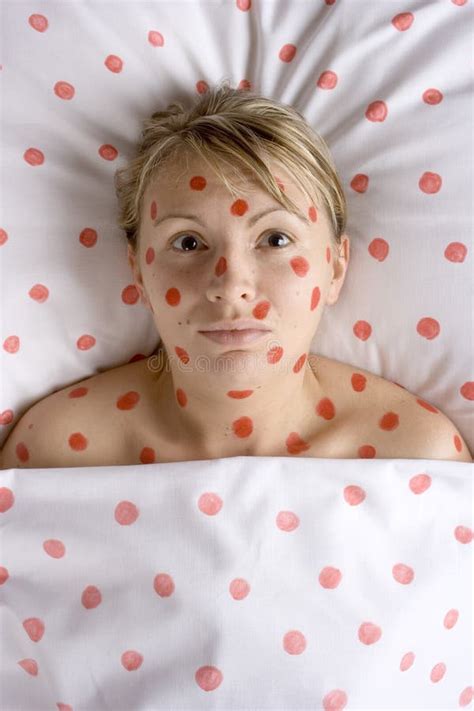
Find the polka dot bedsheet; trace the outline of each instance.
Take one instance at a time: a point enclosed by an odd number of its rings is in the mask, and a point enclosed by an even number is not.
[[[10,470],[0,472],[0,622],[1,636],[0,705],[3,711],[188,711],[215,709],[222,711],[335,711],[396,709],[453,711],[472,707],[472,470],[469,463],[427,460],[334,460],[276,457],[238,457],[226,459],[122,467]]]
[[[347,196],[351,261],[338,303],[325,308],[310,351],[371,371],[402,386],[447,414],[474,452],[474,361],[472,333],[472,67],[472,0],[311,0],[203,0],[164,2],[66,2],[43,0],[39,3],[2,1],[3,34],[0,52],[1,130],[2,147],[0,249],[2,282],[0,360],[0,445],[29,407],[44,397],[86,377],[151,353],[160,339],[150,313],[140,301],[126,257],[126,240],[116,225],[115,170],[131,157],[145,117],[176,99],[186,103],[226,77],[241,90],[251,88],[296,107],[329,144]]]

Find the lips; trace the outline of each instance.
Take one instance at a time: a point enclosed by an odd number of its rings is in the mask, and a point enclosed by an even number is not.
[[[199,331],[203,336],[215,342],[226,345],[241,345],[253,342],[263,337],[268,331],[260,329],[244,329],[240,330],[225,330],[203,331]]]

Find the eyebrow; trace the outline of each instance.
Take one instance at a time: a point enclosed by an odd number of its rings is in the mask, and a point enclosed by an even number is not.
[[[300,213],[293,213],[282,207],[270,207],[248,218],[247,223],[249,226],[253,226],[257,221],[268,214],[278,211],[282,211],[288,214],[293,215],[303,222],[307,224],[309,223],[308,219]],[[206,226],[198,216],[193,214],[177,214],[173,213],[159,218],[154,221],[153,226],[155,227],[167,220],[179,218],[184,219],[194,220],[204,227]]]

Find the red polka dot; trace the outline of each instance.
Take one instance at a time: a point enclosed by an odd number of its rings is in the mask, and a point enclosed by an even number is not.
[[[412,667],[415,659],[415,655],[411,652],[407,652],[402,658],[399,666],[400,670],[401,671],[405,671]]]
[[[376,643],[381,638],[382,632],[380,627],[370,622],[365,622],[360,625],[358,632],[358,637],[361,642],[366,645],[370,645]]]
[[[367,444],[360,447],[359,446],[358,453],[360,458],[374,458],[376,454],[376,449],[371,445],[367,445]]]
[[[21,462],[25,462],[29,460],[29,451],[27,447],[23,442],[19,442],[16,446],[15,451],[18,458]]]
[[[213,666],[203,666],[198,669],[195,674],[195,680],[198,686],[205,691],[213,691],[221,685],[223,678],[222,672],[217,668]]]
[[[334,589],[338,587],[342,578],[341,570],[333,567],[328,566],[323,568],[319,575],[319,582],[322,587],[326,589]]]
[[[468,706],[472,701],[474,697],[474,687],[470,686],[464,689],[459,696],[458,703],[460,707]],[[463,4],[468,0],[452,0],[453,3],[459,5]]]
[[[173,580],[172,576],[166,573],[160,573],[155,576],[153,585],[155,591],[160,597],[165,598],[170,597],[174,593],[175,589],[175,584]]]
[[[318,217],[316,208],[312,205],[311,205],[308,210],[308,214],[309,218],[312,222],[317,222],[317,219]]]
[[[190,360],[190,358],[186,350],[180,347],[176,346],[175,351],[181,362],[185,364],[187,364]]]
[[[88,388],[83,386],[81,386],[74,389],[68,393],[68,397],[71,398],[77,398],[84,397],[88,392]]]
[[[85,335],[80,336],[76,342],[76,346],[79,350],[86,351],[92,348],[96,343],[96,339],[92,336],[87,334],[83,334]]]
[[[48,20],[44,15],[40,14],[33,14],[29,16],[28,21],[31,27],[37,31],[42,32],[46,31],[49,25]]]
[[[469,544],[473,539],[473,531],[469,527],[460,525],[455,528],[454,534],[457,541],[463,544]]]
[[[164,38],[163,36],[160,32],[152,30],[148,32],[148,42],[154,47],[162,47],[164,44]]]
[[[193,190],[201,191],[206,187],[207,183],[206,179],[202,176],[193,176],[189,182],[190,188]]]
[[[430,488],[431,484],[431,477],[425,473],[414,475],[414,476],[410,478],[409,483],[409,487],[412,492],[416,495],[422,494]]]
[[[222,499],[215,493],[211,492],[206,492],[200,496],[198,503],[198,507],[201,512],[207,515],[216,515],[222,509],[223,503]]]
[[[85,609],[93,609],[97,607],[101,604],[102,600],[102,596],[99,588],[93,585],[89,585],[83,590],[81,597],[81,603]]]
[[[393,18],[391,22],[395,29],[402,32],[408,30],[411,26],[414,21],[414,17],[413,13],[409,12],[403,12],[398,14]]]
[[[227,262],[225,258],[226,257],[220,257],[216,265],[215,270],[215,274],[218,278],[219,277],[226,272],[227,268]]]
[[[335,88],[338,82],[338,78],[336,73],[330,70],[325,70],[327,71],[322,72],[317,81],[316,84],[319,88],[327,90],[331,90]]]
[[[251,82],[245,79],[243,79],[239,82],[238,89],[241,90],[247,90],[247,91],[251,90],[252,86]],[[248,8],[250,8],[251,2],[251,0],[237,0],[237,6],[241,5],[248,5]]]
[[[136,391],[131,390],[127,392],[119,397],[116,402],[116,407],[121,410],[129,410],[135,408],[140,399],[140,394]]]
[[[363,341],[367,340],[370,336],[372,332],[372,328],[370,324],[365,321],[361,320],[356,322],[353,328],[353,332],[356,337]]]
[[[45,285],[41,284],[35,284],[28,293],[31,298],[38,303],[44,303],[48,299],[49,295],[49,290]]]
[[[7,487],[0,487],[0,513],[4,513],[12,507],[15,501],[15,497],[11,489]]]
[[[452,629],[457,623],[459,616],[459,611],[455,609],[450,609],[446,614],[443,621],[443,626],[447,629]]]
[[[157,205],[155,201],[152,201],[150,207],[150,216],[153,221],[156,219],[157,215]]]
[[[166,300],[169,305],[174,306],[178,305],[180,303],[181,297],[180,293],[178,289],[173,287],[167,290],[165,297]]]
[[[54,92],[58,98],[65,100],[70,100],[74,97],[75,93],[75,89],[73,85],[65,81],[58,81],[54,86]]]
[[[142,665],[143,661],[143,656],[138,652],[134,650],[128,650],[122,654],[121,659],[122,666],[128,671],[134,671],[138,669]]]
[[[155,454],[155,450],[149,447],[145,447],[141,450],[139,459],[142,464],[148,464],[153,463],[156,461]]]
[[[358,505],[364,501],[366,497],[365,491],[360,486],[354,485],[350,485],[345,487],[344,492],[344,498],[347,503],[352,506]]]
[[[278,362],[279,362],[283,355],[283,348],[279,346],[274,346],[268,351],[267,356],[267,362],[270,364],[274,364]]]
[[[304,353],[298,359],[293,367],[293,371],[294,373],[298,373],[301,369],[306,361],[307,355],[308,354]]]
[[[387,106],[385,102],[380,100],[378,100],[369,104],[369,105],[365,113],[367,119],[372,122],[382,122],[386,119],[388,112]]]
[[[53,558],[59,559],[65,556],[66,550],[64,543],[58,539],[48,539],[43,542],[43,548],[47,555]]]
[[[333,403],[329,398],[325,397],[320,400],[317,404],[315,410],[317,414],[327,420],[333,419],[335,415],[335,407]]]
[[[369,181],[369,177],[365,174],[356,174],[351,181],[350,185],[353,190],[359,193],[365,193],[368,187]]]
[[[0,566],[0,585],[3,585],[9,578],[9,574],[8,570],[4,566]]]
[[[183,389],[179,388],[176,391],[176,397],[178,402],[181,407],[185,407],[187,403],[187,397]]]
[[[149,265],[154,262],[155,256],[155,252],[153,248],[149,247],[146,252],[145,257],[146,264]]]
[[[227,393],[228,397],[235,399],[243,399],[249,397],[254,391],[250,389],[251,390],[236,390],[228,391]]]
[[[20,345],[20,340],[18,336],[12,335],[6,338],[3,343],[3,349],[8,353],[12,354],[18,352]]]
[[[0,412],[0,425],[6,425],[10,424],[13,420],[14,418],[14,414],[12,410],[11,409],[7,409],[2,412]]]
[[[380,238],[374,238],[370,243],[368,247],[368,251],[371,256],[379,262],[383,262],[387,257],[389,253],[389,245],[384,239]]]
[[[296,630],[291,630],[284,635],[283,642],[283,647],[286,652],[293,655],[298,655],[304,652],[307,645],[305,637],[300,631]]]
[[[457,451],[460,452],[462,451],[462,443],[461,439],[458,435],[454,435],[453,439],[454,443],[454,445]]]
[[[462,396],[464,398],[471,401],[474,400],[474,381],[467,381],[462,385],[460,389],[460,393]]]
[[[384,414],[382,418],[379,421],[379,427],[383,430],[387,431],[391,431],[395,429],[399,426],[399,416],[395,413],[390,411]]]
[[[240,438],[244,438],[250,436],[253,430],[253,423],[251,417],[244,416],[239,418],[232,423],[232,427],[235,435]]]
[[[315,310],[318,305],[320,300],[321,294],[319,287],[314,287],[312,291],[311,299],[311,303],[310,310]]]
[[[68,441],[70,448],[75,451],[82,451],[86,449],[88,445],[88,440],[83,434],[79,432],[75,432],[69,436]]]
[[[251,0],[237,0],[236,4],[238,9],[241,11],[249,11],[251,7]]]
[[[196,82],[196,88],[197,92],[201,95],[204,94],[209,91],[209,87],[208,83],[203,80],[199,80],[201,81]]]
[[[427,194],[433,194],[438,193],[442,186],[442,179],[440,175],[432,172],[426,171],[421,177],[418,184],[421,191]]]
[[[291,532],[295,530],[299,527],[300,521],[297,515],[292,511],[280,511],[276,518],[276,524],[279,529],[286,532]]]
[[[399,583],[405,585],[410,584],[413,580],[415,576],[413,568],[405,564],[399,563],[393,566],[392,571],[393,578]]]
[[[428,340],[432,340],[438,336],[440,332],[440,324],[435,318],[426,317],[421,319],[417,324],[416,329],[419,335],[420,335]]]
[[[351,378],[351,383],[353,390],[357,392],[361,392],[365,390],[367,379],[365,376],[359,373],[354,373]]]
[[[119,502],[115,508],[114,513],[114,517],[117,522],[121,525],[130,525],[134,523],[138,519],[139,515],[139,509],[132,501],[124,500]]]
[[[308,262],[305,258],[300,256],[296,256],[290,260],[290,264],[295,274],[300,277],[305,277],[309,270],[310,266]]]
[[[254,308],[252,312],[254,318],[258,319],[262,319],[266,317],[271,305],[269,301],[262,301],[257,304]]]
[[[96,230],[92,228],[84,228],[81,232],[79,236],[79,241],[84,247],[89,248],[93,247],[97,242],[98,236]]]
[[[105,160],[112,161],[116,159],[118,155],[117,149],[113,146],[109,144],[102,144],[98,150],[98,154]]]
[[[347,704],[348,699],[347,694],[343,691],[339,689],[335,689],[330,691],[329,693],[324,696],[322,702],[324,711],[343,711],[343,710]],[[326,4],[333,4],[333,0],[326,0]]]
[[[24,659],[18,662],[18,665],[22,667],[25,671],[31,675],[36,676],[38,675],[38,666],[37,662],[33,659],[29,658],[30,659]]]
[[[34,148],[28,148],[25,152],[23,156],[24,160],[30,165],[35,167],[43,164],[45,159],[43,152],[41,150]]]
[[[280,50],[278,55],[280,60],[287,63],[291,62],[294,58],[296,54],[297,49],[294,44],[285,44]]]
[[[116,74],[121,73],[123,66],[123,60],[116,55],[108,55],[105,60],[104,64],[109,71]]]
[[[121,295],[121,299],[124,304],[130,305],[134,305],[139,300],[140,296],[139,292],[136,286],[134,285],[129,285],[123,289]]]
[[[242,199],[237,199],[232,205],[230,209],[231,213],[236,216],[241,216],[246,213],[248,209],[248,205],[246,201]]]
[[[249,594],[251,589],[249,584],[246,580],[241,578],[236,579],[232,580],[229,586],[229,592],[234,600],[242,600],[246,598]]]
[[[465,260],[467,253],[467,248],[465,244],[458,242],[451,242],[446,248],[444,254],[445,258],[450,261],[454,263],[461,263]]]
[[[433,413],[439,414],[439,410],[438,410],[433,406],[429,403],[420,399],[417,398],[416,401],[418,404],[430,412]]]
[[[291,432],[286,440],[286,445],[287,451],[291,454],[299,454],[309,449],[310,445],[305,441],[295,432]]]
[[[430,680],[435,683],[439,682],[445,676],[446,670],[446,664],[440,662],[440,663],[436,664],[431,671],[430,676]]]
[[[29,637],[32,641],[36,642],[40,641],[44,634],[45,626],[42,620],[38,618],[29,618],[24,620],[22,624],[25,630]]]
[[[0,228],[0,246],[3,246],[8,240],[8,236],[7,232],[3,229]]]
[[[443,96],[442,92],[435,88],[429,88],[422,94],[422,99],[426,104],[431,105],[437,105],[443,101]]]

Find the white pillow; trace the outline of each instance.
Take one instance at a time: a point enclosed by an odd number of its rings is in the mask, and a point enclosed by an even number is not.
[[[119,3],[60,3],[44,1],[37,10],[24,3],[3,2],[4,29],[0,76],[3,97],[0,249],[2,282],[0,430],[2,443],[20,416],[37,400],[76,381],[153,351],[159,339],[149,311],[139,302],[126,256],[126,239],[116,225],[115,171],[132,156],[144,118],[176,99],[189,104],[195,96],[227,77],[233,86],[249,86],[264,95],[295,106],[330,145],[348,198],[351,263],[338,303],[326,309],[310,350],[366,369],[394,381],[440,408],[456,425],[474,451],[471,234],[472,228],[472,75],[466,58],[471,55],[473,4],[457,0],[439,2],[411,1],[406,12],[397,2],[292,0],[283,4],[268,2],[195,0],[191,2]]]

